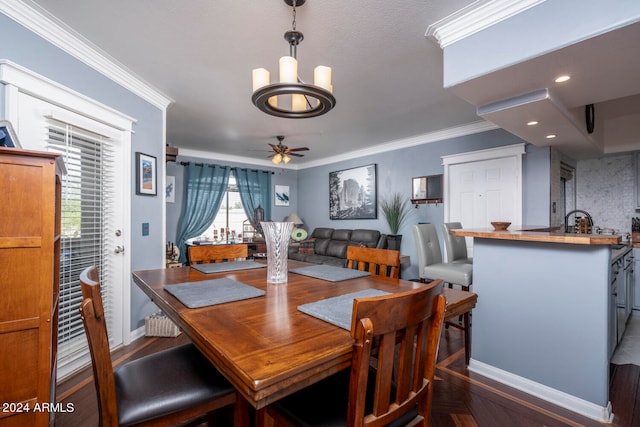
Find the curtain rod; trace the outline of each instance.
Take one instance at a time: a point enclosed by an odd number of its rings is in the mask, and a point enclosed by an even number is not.
[[[268,173],[274,174],[276,173],[272,171],[253,169],[243,168],[239,168],[227,166],[217,165],[206,164],[206,166],[211,167],[219,166],[219,167],[223,168],[227,168],[245,170]],[[179,162],[180,165],[185,166],[189,165],[192,162]],[[197,166],[205,166],[205,164],[203,163],[193,163]]]

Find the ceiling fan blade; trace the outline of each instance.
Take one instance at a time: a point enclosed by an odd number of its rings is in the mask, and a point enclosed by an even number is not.
[[[299,157],[303,157],[305,155],[294,153],[288,152],[290,153],[286,153],[286,155]]]
[[[306,147],[300,147],[298,148],[289,148],[285,150],[286,152],[299,151],[307,151],[310,149]]]

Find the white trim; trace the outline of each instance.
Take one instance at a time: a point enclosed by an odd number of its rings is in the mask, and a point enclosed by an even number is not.
[[[440,141],[463,136],[480,133],[491,130],[498,129],[496,125],[487,121],[482,120],[413,137],[392,141],[367,148],[344,153],[314,161],[307,162],[300,164],[299,169],[302,169],[330,164],[343,161],[387,152]]]
[[[0,82],[15,87],[20,91],[34,96],[55,105],[62,106],[85,117],[91,117],[100,122],[116,129],[131,132],[135,119],[88,97],[8,60],[0,60]],[[13,111],[14,105],[8,100],[5,105],[5,113],[10,120],[17,122],[17,111]],[[69,108],[68,105],[74,105],[74,108]]]
[[[507,146],[487,149],[457,154],[442,156],[443,164],[446,166],[454,164],[465,163],[479,161],[490,160],[500,158],[522,155],[526,153],[525,147],[526,143],[520,143]]]
[[[612,407],[609,401],[606,406],[601,406],[545,385],[514,374],[479,361],[471,359],[468,367],[469,371],[476,373],[549,402],[603,423],[612,423],[613,419]]]
[[[95,70],[148,102],[161,109],[165,109],[174,101],[137,76],[132,72],[85,39],[43,8],[31,1],[0,0],[0,12],[21,25]]]
[[[546,0],[479,0],[430,25],[425,33],[425,37],[432,39],[443,48],[478,32],[506,19],[510,18],[520,13],[545,1]]]
[[[271,161],[267,160],[250,159],[250,158],[200,150],[195,150],[187,148],[179,148],[181,156],[188,156],[200,158],[214,158],[219,161],[226,161],[272,167],[276,167],[280,169],[299,170],[320,166],[327,165],[347,160],[355,159],[366,156],[384,153],[392,151],[444,140],[488,131],[500,128],[494,124],[483,120],[475,122],[408,138],[392,141],[360,150],[342,153],[338,155],[324,158],[317,160],[305,162],[297,161],[294,163],[274,165]]]

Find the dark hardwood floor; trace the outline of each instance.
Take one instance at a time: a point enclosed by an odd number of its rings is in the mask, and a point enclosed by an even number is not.
[[[450,328],[443,332],[439,354],[431,419],[431,427],[468,427],[565,426],[601,426],[624,427],[640,426],[640,367],[632,365],[612,366],[610,398],[615,416],[612,424],[603,424],[577,414],[470,372],[465,368],[462,335],[458,329]],[[56,414],[56,427],[89,427],[98,426],[97,404],[91,369],[87,368],[58,385],[58,402],[73,403],[74,412]],[[187,338],[183,334],[176,338],[143,338],[115,352],[113,356],[113,363],[117,365],[167,347],[187,342]]]

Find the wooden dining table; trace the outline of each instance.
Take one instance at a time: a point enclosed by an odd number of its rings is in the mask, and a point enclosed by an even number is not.
[[[148,297],[182,330],[239,392],[241,404],[256,408],[256,420],[263,420],[265,407],[281,398],[342,370],[350,366],[353,340],[347,330],[297,310],[300,305],[363,290],[374,289],[394,293],[432,285],[402,280],[392,280],[369,276],[334,282],[288,272],[288,282],[281,284],[267,284],[267,268],[250,269],[208,274],[202,273],[190,267],[137,271],[133,273],[133,280]],[[267,292],[264,296],[197,308],[188,308],[164,288],[168,285],[216,279],[228,278]],[[288,269],[313,265],[289,259]],[[464,298],[458,298],[458,305],[465,303]]]

